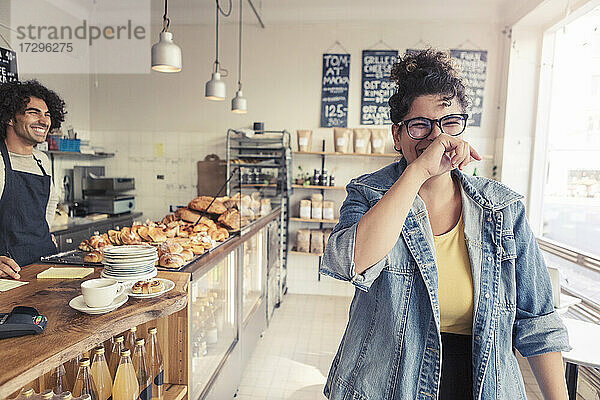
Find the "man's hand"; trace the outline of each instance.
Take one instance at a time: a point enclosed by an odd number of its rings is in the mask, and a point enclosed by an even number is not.
[[[15,279],[20,279],[19,271],[21,269],[17,263],[12,259],[8,257],[4,256],[0,256],[0,277],[9,277]]]

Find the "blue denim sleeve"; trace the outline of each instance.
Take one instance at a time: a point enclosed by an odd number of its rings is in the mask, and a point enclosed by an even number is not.
[[[340,210],[340,218],[338,223],[333,230],[326,245],[319,270],[321,273],[332,277],[338,279],[352,282],[356,287],[364,291],[367,291],[389,261],[388,255],[361,274],[355,274],[354,251],[357,224],[370,207],[369,202],[361,192],[359,187],[352,182],[346,186],[347,196]]]
[[[516,288],[516,318],[513,331],[515,347],[525,358],[545,353],[570,350],[567,330],[553,306],[552,288],[548,271],[535,237],[528,224],[523,203],[519,201],[513,205],[515,209],[514,228],[514,234],[517,254],[515,264]]]

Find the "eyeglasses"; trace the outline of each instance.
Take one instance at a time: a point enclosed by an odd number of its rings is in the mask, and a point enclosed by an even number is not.
[[[422,140],[429,136],[433,130],[434,124],[437,124],[441,132],[453,136],[457,136],[464,132],[469,114],[450,114],[438,119],[431,119],[423,117],[417,117],[402,121],[401,121],[396,125],[405,125],[408,133],[410,137],[416,140]]]

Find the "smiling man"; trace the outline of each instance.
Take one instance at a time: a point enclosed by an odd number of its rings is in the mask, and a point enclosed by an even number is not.
[[[54,254],[57,250],[49,229],[53,219],[58,199],[57,194],[52,183],[50,163],[47,156],[33,147],[37,144],[44,142],[50,129],[59,128],[64,119],[64,101],[54,92],[46,88],[34,80],[29,81],[0,84],[0,271],[0,277],[20,278],[19,272],[21,267],[37,261],[43,256]]]

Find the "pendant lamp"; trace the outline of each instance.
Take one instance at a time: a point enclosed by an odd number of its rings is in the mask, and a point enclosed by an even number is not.
[[[165,0],[165,9],[163,17],[163,28],[159,35],[159,42],[153,45],[151,52],[151,61],[152,69],[156,71],[169,73],[182,71],[182,56],[180,47],[173,42],[173,35],[168,30],[170,23],[167,12],[167,0]]]
[[[247,100],[243,97],[241,79],[241,71],[242,59],[241,55],[242,49],[242,6],[243,0],[239,0],[239,41],[238,64],[238,89],[235,96],[232,100],[232,112],[235,113],[243,114],[247,113]]]
[[[205,88],[205,97],[210,100],[221,101],[225,99],[226,95],[226,87],[225,82],[221,80],[221,76],[219,67],[218,54],[218,44],[219,32],[218,28],[219,18],[219,5],[218,0],[216,2],[216,56],[214,64],[214,69],[210,80],[206,83]]]

